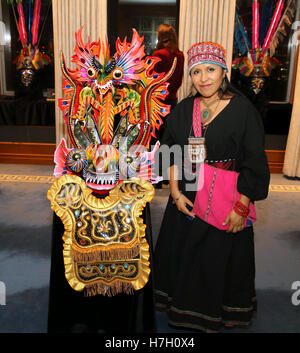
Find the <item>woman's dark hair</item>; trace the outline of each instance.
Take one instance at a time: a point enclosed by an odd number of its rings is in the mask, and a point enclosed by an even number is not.
[[[178,40],[177,35],[174,28],[171,25],[167,24],[163,24],[159,26],[157,35],[158,41],[156,48],[157,50],[165,48],[167,48],[169,51],[174,52],[178,51]]]
[[[218,92],[220,100],[221,99],[225,98],[223,97],[229,98],[227,97],[232,97],[235,95],[241,95],[241,94],[230,82],[228,78],[227,74],[225,74],[224,78]]]

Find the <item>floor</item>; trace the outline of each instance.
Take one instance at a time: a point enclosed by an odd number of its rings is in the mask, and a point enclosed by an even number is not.
[[[43,166],[0,164],[0,227],[1,231],[0,264],[0,333],[35,333],[46,332],[49,280],[52,212],[46,194],[53,180],[51,166]],[[245,331],[251,333],[300,333],[300,305],[296,305],[300,300],[300,291],[297,297],[295,282],[300,281],[300,180],[287,180],[282,175],[272,174],[269,198],[256,204],[258,219],[255,228],[256,263],[256,283],[258,303],[258,313],[251,328]],[[155,245],[168,194],[168,188],[157,190],[151,206],[153,240]],[[168,327],[166,316],[161,313],[157,313],[158,332],[189,332]],[[226,332],[240,332],[234,330]]]

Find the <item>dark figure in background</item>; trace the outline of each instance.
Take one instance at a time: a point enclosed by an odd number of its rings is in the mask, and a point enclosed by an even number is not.
[[[184,57],[183,52],[178,49],[178,39],[175,30],[171,25],[167,24],[163,24],[159,26],[157,35],[158,39],[156,50],[152,55],[158,57],[162,60],[155,65],[155,71],[159,73],[166,72],[170,70],[173,63],[175,57],[177,58],[177,62],[175,70],[172,76],[169,80],[169,84],[168,89],[169,93],[164,102],[170,106],[171,112],[177,104],[177,92],[180,87],[182,83],[183,75],[184,61]],[[168,116],[163,119],[163,123],[157,133],[157,139],[152,138],[151,145],[155,144],[157,140],[161,140],[164,132],[165,126]],[[161,189],[163,183],[168,185],[168,181],[164,181],[159,183],[154,187],[157,189]]]
[[[21,99],[25,102],[34,102],[38,100],[43,99],[43,88],[42,73],[35,70],[29,69],[23,69],[17,71],[17,80],[15,92],[15,97]]]
[[[172,76],[169,80],[169,84],[168,89],[169,93],[164,102],[171,106],[171,110],[176,106],[177,102],[177,92],[180,87],[182,83],[184,62],[184,56],[182,52],[178,49],[178,39],[174,28],[170,25],[166,24],[161,24],[158,29],[158,42],[156,47],[156,51],[151,55],[158,57],[162,60],[155,65],[155,71],[159,73],[165,72],[166,73],[170,70],[173,63],[175,56],[177,59],[177,64],[174,72]],[[163,124],[157,134],[157,138],[160,139],[163,133],[164,129],[164,124]],[[165,117],[164,120],[166,121],[167,117]]]
[[[270,78],[265,76],[264,80],[264,84],[261,91],[256,94],[251,87],[251,77],[247,77],[242,75],[236,70],[232,70],[231,77],[231,81],[234,86],[238,89],[249,99],[259,112],[263,122],[265,128],[265,122],[267,118],[267,114],[269,105],[269,101],[271,100],[270,83]]]

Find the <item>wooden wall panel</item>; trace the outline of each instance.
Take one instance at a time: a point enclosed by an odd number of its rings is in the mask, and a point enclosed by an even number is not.
[[[0,163],[21,164],[51,165],[54,165],[54,154],[56,146],[55,144],[33,143],[27,143],[5,142],[0,142]]]

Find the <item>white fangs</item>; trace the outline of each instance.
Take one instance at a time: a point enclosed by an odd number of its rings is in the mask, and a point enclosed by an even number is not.
[[[110,174],[109,173],[105,174],[100,174],[102,175],[97,174],[93,174],[89,172],[87,172],[85,177],[86,183],[91,183],[101,185],[113,185],[118,182],[119,176],[118,178],[118,173],[116,174],[115,172]]]
[[[112,81],[110,81],[104,85],[99,85],[98,82],[95,82],[96,87],[101,91],[99,92],[105,92],[108,90],[106,89],[113,88],[112,83]]]

